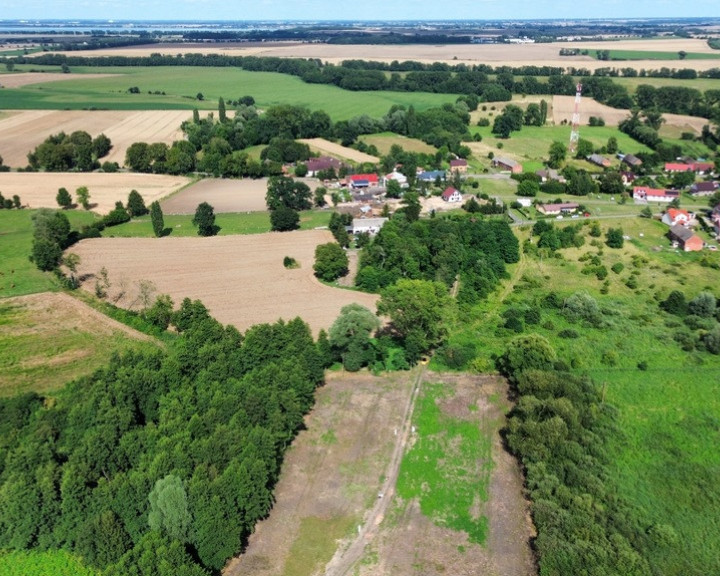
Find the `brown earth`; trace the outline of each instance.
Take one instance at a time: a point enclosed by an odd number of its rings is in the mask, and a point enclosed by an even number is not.
[[[161,203],[164,214],[194,214],[198,204],[205,201],[211,204],[217,213],[254,212],[267,210],[265,198],[268,178],[235,180],[229,179],[210,179],[202,180],[184,189],[168,198]],[[303,179],[296,179],[304,182],[313,190],[321,184],[317,179],[307,178]]]
[[[192,113],[186,110],[150,111],[85,111],[29,110],[27,111],[12,111],[8,117],[0,120],[0,152],[6,165],[13,167],[24,167],[28,164],[27,155],[49,136],[61,132],[68,134],[78,130],[84,130],[94,137],[103,133],[112,141],[112,148],[109,154],[100,160],[114,162],[124,165],[126,149],[135,142],[145,142],[150,143],[161,142],[169,144],[184,137],[180,128],[182,122],[191,118]]]
[[[311,139],[302,139],[298,141],[308,144],[310,148],[321,153],[332,155],[342,159],[346,159],[358,163],[377,163],[380,161],[378,157],[363,153],[351,148],[345,147],[321,138],[315,138]]]
[[[607,125],[615,126],[630,115],[630,110],[613,108],[599,103],[591,98],[582,97],[580,107],[580,121],[581,125],[587,125],[590,116],[596,116],[604,119]],[[557,126],[564,120],[571,124],[575,103],[575,96],[556,96],[552,97],[552,115],[553,121]],[[700,133],[704,124],[708,123],[707,119],[683,115],[664,113],[663,117],[667,125],[675,126]]]
[[[75,201],[75,191],[78,187],[87,186],[90,193],[90,201],[93,211],[104,214],[113,209],[117,201],[127,202],[130,191],[134,189],[140,193],[147,205],[166,196],[188,184],[190,179],[180,176],[127,173],[34,173],[0,172],[0,189],[7,198],[15,194],[19,195],[24,206],[31,208],[58,208],[56,197],[59,187],[66,187]]]
[[[111,285],[108,296],[115,299],[120,291],[126,292],[117,301],[118,306],[135,309],[140,305],[139,281],[152,281],[158,293],[169,294],[177,304],[185,297],[201,300],[217,320],[244,330],[255,324],[275,321],[280,318],[288,320],[300,315],[309,324],[316,335],[322,327],[327,330],[345,305],[356,302],[374,310],[378,296],[324,286],[313,275],[314,252],[316,245],[334,241],[329,231],[314,230],[280,233],[202,238],[105,238],[84,240],[72,247],[72,251],[81,257],[78,274],[87,276],[82,288],[94,292],[96,276],[103,266],[107,269]],[[284,256],[294,257],[301,264],[299,269],[286,269],[283,265]]]
[[[5,88],[17,88],[33,84],[79,79],[84,79],[103,78],[113,76],[113,74],[87,74],[36,72],[19,72],[10,74],[0,74],[0,87]]]

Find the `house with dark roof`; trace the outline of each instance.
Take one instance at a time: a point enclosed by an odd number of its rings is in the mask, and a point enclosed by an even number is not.
[[[536,175],[540,177],[542,184],[550,180],[555,181],[562,183],[566,183],[566,180],[557,170],[553,169],[545,169],[536,171]]]
[[[586,158],[589,162],[601,167],[606,168],[611,166],[610,160],[599,154],[591,154]]]
[[[717,191],[720,186],[719,182],[712,181],[708,182],[698,182],[693,184],[690,188],[690,194],[695,197],[711,196]]]
[[[636,180],[636,176],[634,173],[626,171],[622,171],[621,173],[620,171],[621,178],[623,185],[627,186]]]
[[[622,159],[621,162],[632,168],[636,168],[642,166],[642,160],[639,158],[631,154],[625,154]]]
[[[676,242],[685,251],[697,251],[702,250],[705,242],[691,230],[681,225],[676,225],[671,227],[668,236],[672,242]]]
[[[419,172],[417,176],[417,180],[423,182],[433,183],[439,178],[441,181],[446,179],[446,172],[442,170],[436,170],[432,171],[423,171]]]
[[[462,194],[456,189],[452,187],[448,187],[442,194],[442,200],[449,203],[456,203],[462,201]]]
[[[511,159],[502,157],[495,157],[492,161],[492,166],[504,171],[509,171],[512,173],[522,173],[522,165],[515,161]]]
[[[337,173],[344,164],[338,159],[326,156],[322,156],[317,158],[311,158],[305,163],[308,169],[307,176],[311,177],[315,177],[319,171],[328,171],[333,168]]]
[[[454,159],[450,161],[450,170],[457,173],[466,173],[468,169],[468,165],[467,160],[458,158],[459,159]]]

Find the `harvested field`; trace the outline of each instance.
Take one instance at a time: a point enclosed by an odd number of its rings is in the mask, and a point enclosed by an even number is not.
[[[436,154],[437,148],[426,143],[421,140],[391,133],[384,133],[380,134],[359,136],[359,140],[369,145],[375,145],[379,152],[384,155],[387,155],[393,145],[398,145],[408,152],[412,152],[430,154]]]
[[[95,276],[103,266],[107,268],[111,286],[107,293],[113,299],[124,292],[116,304],[126,308],[137,308],[139,304],[138,282],[142,280],[152,281],[158,293],[169,294],[177,304],[185,297],[201,300],[217,320],[244,330],[255,324],[275,321],[281,317],[287,320],[299,316],[309,323],[316,335],[321,328],[328,329],[344,305],[356,302],[374,310],[377,296],[354,291],[332,288],[319,283],[313,274],[314,253],[316,245],[333,241],[332,235],[326,229],[280,233],[202,238],[105,238],[85,240],[73,246],[72,251],[80,256],[79,274],[87,276],[82,288],[94,292]],[[294,257],[300,264],[299,269],[286,269],[283,265],[284,256]]]
[[[21,73],[5,74],[0,75],[0,86],[4,88],[17,88],[33,84],[51,82],[72,80],[79,78],[85,79],[98,78],[113,76],[113,74],[87,74],[36,72],[19,72]]]
[[[183,136],[180,126],[182,122],[192,117],[191,111],[184,110],[154,111],[66,111],[32,110],[30,111],[15,111],[9,117],[0,120],[0,152],[6,165],[13,167],[23,167],[27,165],[27,154],[51,135],[62,131],[68,134],[78,130],[84,130],[94,137],[102,133],[109,137],[113,146],[109,154],[101,161],[111,161],[123,165],[127,148],[135,142],[163,142],[170,145],[174,140],[180,140]]]
[[[377,163],[380,161],[377,157],[367,154],[358,151],[326,140],[321,138],[315,138],[311,139],[301,139],[300,141],[309,145],[311,149],[319,152],[358,163],[368,162],[371,163]]]
[[[581,125],[587,125],[590,116],[596,116],[604,119],[607,125],[615,126],[630,115],[630,110],[613,108],[599,103],[591,98],[582,98],[580,106],[580,121]],[[571,96],[552,96],[552,113],[553,121],[557,126],[564,120],[571,124],[575,97]],[[683,127],[700,133],[703,125],[707,124],[709,120],[699,117],[664,113],[664,117],[667,125]]]
[[[194,214],[198,204],[204,201],[212,204],[216,214],[225,213],[250,212],[263,212],[267,210],[265,199],[268,178],[235,180],[229,179],[204,179],[180,191],[161,203],[164,214]],[[321,184],[317,179],[300,179],[313,190]]]
[[[78,300],[64,293],[51,293],[47,292],[0,300],[0,346],[3,350],[0,360],[0,395],[11,395],[32,390],[42,392],[58,388],[70,380],[90,373],[107,362],[112,353],[126,347],[128,343],[151,340],[150,338],[104,315]]]
[[[90,192],[90,201],[93,211],[104,214],[113,209],[117,201],[127,202],[129,192],[134,189],[140,193],[147,205],[166,196],[188,184],[190,179],[180,176],[127,173],[27,173],[6,172],[0,174],[0,189],[7,198],[15,194],[19,195],[24,206],[31,208],[39,208],[43,207],[58,208],[56,197],[58,188],[65,187],[75,199],[75,190],[81,186],[87,186]]]

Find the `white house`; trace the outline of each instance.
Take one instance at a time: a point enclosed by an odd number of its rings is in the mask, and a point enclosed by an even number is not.
[[[368,233],[371,235],[375,235],[383,226],[388,219],[388,218],[379,217],[377,218],[354,218],[352,222],[352,234]]]
[[[448,187],[442,194],[442,200],[446,202],[453,203],[462,202],[462,195],[459,191],[452,187]]]

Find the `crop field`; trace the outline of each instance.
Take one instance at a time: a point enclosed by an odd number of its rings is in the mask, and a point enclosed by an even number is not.
[[[30,208],[58,208],[56,197],[59,187],[65,187],[75,199],[75,191],[78,187],[85,186],[89,189],[91,209],[95,212],[103,214],[113,209],[117,200],[126,203],[131,190],[135,189],[141,194],[147,206],[152,202],[160,199],[185,186],[191,182],[189,178],[178,176],[132,173],[29,173],[6,172],[0,174],[0,189],[7,198],[15,194],[19,195],[24,206]]]
[[[237,180],[221,179],[204,179],[184,189],[161,202],[164,214],[194,214],[197,207],[201,202],[207,202],[212,205],[216,213],[250,212],[267,211],[267,206],[265,200],[267,189],[267,178],[254,180],[250,179]]]
[[[299,141],[308,144],[311,150],[330,155],[357,163],[377,163],[381,160],[373,155],[366,154],[354,149],[340,145],[322,138],[315,138],[311,139],[302,139]]]
[[[399,135],[389,132],[376,134],[359,136],[359,140],[369,145],[375,145],[381,155],[387,155],[393,145],[397,145],[401,147],[406,151],[411,152],[431,154],[435,154],[437,149],[421,140]]]
[[[149,341],[148,337],[104,315],[65,293],[43,293],[0,299],[0,349],[4,351],[0,358],[0,395],[6,396],[31,391],[43,393],[55,390],[72,380],[91,373],[107,363],[111,355],[143,341]]]
[[[68,73],[68,74],[53,72],[16,72],[12,73],[0,74],[0,86],[3,88],[19,88],[28,85],[41,83],[65,81],[74,80],[80,78],[87,80],[93,78],[103,78],[109,76],[108,74],[80,74]]]
[[[72,247],[72,251],[80,256],[79,275],[89,275],[83,286],[86,290],[94,291],[96,276],[103,266],[107,269],[110,282],[108,293],[113,300],[123,291],[123,296],[117,299],[117,305],[127,308],[138,307],[138,282],[151,281],[159,293],[169,294],[177,304],[185,297],[202,300],[216,319],[225,324],[232,324],[242,331],[255,324],[300,316],[309,323],[316,335],[321,328],[328,329],[344,305],[356,302],[374,310],[377,296],[323,285],[313,277],[314,252],[316,245],[334,241],[329,231],[314,230],[241,236],[148,239],[138,238],[105,238],[85,240]],[[285,255],[294,258],[300,263],[299,269],[287,269],[282,265]]]
[[[191,112],[174,110],[162,111],[62,111],[34,110],[32,111],[13,111],[9,117],[0,120],[0,152],[6,165],[13,167],[24,167],[28,164],[27,155],[49,136],[61,132],[68,134],[78,130],[84,130],[94,137],[103,133],[112,141],[112,148],[109,154],[100,161],[114,162],[123,165],[127,148],[135,142],[163,142],[169,145],[176,140],[181,140],[183,136],[180,126],[183,121],[191,119]]]
[[[0,92],[0,109],[66,109],[79,110],[89,108],[119,110],[174,110],[198,108],[210,110],[215,109],[219,98],[237,99],[245,95],[252,95],[261,109],[278,104],[291,104],[326,111],[335,122],[363,114],[378,117],[383,115],[394,105],[414,105],[418,111],[456,100],[456,95],[421,93],[384,92],[350,92],[333,86],[307,84],[298,78],[278,73],[244,71],[236,68],[172,67],[135,67],[95,68],[87,67],[74,70],[90,74],[104,73],[109,75],[102,78],[80,78],[66,81],[37,84]],[[132,94],[127,91],[131,87],[139,87],[140,93]],[[204,100],[196,99],[200,92]]]

